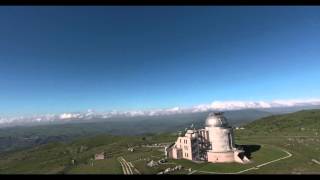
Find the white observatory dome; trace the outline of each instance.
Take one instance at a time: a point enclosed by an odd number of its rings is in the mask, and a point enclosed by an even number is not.
[[[220,127],[227,126],[228,124],[225,117],[224,117],[222,113],[210,113],[206,120],[205,125],[207,127]]]

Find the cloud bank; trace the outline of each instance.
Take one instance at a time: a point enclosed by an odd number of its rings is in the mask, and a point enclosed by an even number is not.
[[[193,107],[195,111],[220,110],[231,110],[248,109],[252,109],[271,108],[288,107],[301,106],[320,105],[320,99],[308,99],[300,100],[302,99],[298,99],[294,100],[275,100],[270,102],[264,101],[215,101],[209,104],[205,104],[199,105]]]
[[[106,119],[112,117],[124,117],[147,116],[155,116],[175,114],[184,113],[196,112],[217,111],[239,110],[244,109],[266,109],[271,108],[292,107],[296,107],[311,106],[320,105],[320,99],[313,98],[315,99],[304,99],[284,100],[262,101],[214,101],[208,104],[202,104],[187,108],[176,107],[165,109],[146,110],[124,111],[95,112],[95,111],[90,109],[85,112],[80,112],[74,113],[68,112],[60,114],[51,114],[43,115],[28,117],[18,116],[20,117],[0,117],[0,125],[7,124],[17,123],[40,122],[66,121],[83,119],[87,120],[95,118],[99,118]]]

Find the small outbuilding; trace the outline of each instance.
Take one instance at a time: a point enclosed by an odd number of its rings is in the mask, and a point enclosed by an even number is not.
[[[106,153],[103,152],[95,154],[95,160],[101,160],[105,159],[105,154]]]

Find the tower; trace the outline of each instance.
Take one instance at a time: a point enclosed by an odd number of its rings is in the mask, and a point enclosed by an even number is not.
[[[219,112],[221,113],[210,113],[206,120],[205,128],[208,133],[208,135],[209,141],[211,145],[211,150],[209,151],[216,152],[223,152],[232,151],[235,147],[233,137],[233,132],[232,127],[228,125],[228,123],[226,119],[223,115],[223,113]]]
[[[218,113],[210,113],[207,119],[206,120],[205,128],[208,134],[208,139],[212,147],[208,150],[207,154],[207,158],[208,162],[232,162],[239,161],[238,154],[241,152],[235,148],[233,131],[232,127],[228,125],[227,119],[222,115],[224,114],[220,112]]]

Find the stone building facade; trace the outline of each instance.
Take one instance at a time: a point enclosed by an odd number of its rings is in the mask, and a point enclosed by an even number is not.
[[[233,162],[246,163],[250,160],[244,155],[244,151],[236,148],[234,140],[233,129],[232,127],[228,125],[227,119],[223,115],[223,113],[210,113],[206,120],[205,127],[204,129],[193,129],[187,130],[184,136],[178,137],[175,143],[170,146],[166,148],[166,154],[168,158],[177,159],[186,159],[196,161],[205,161],[215,163]]]

